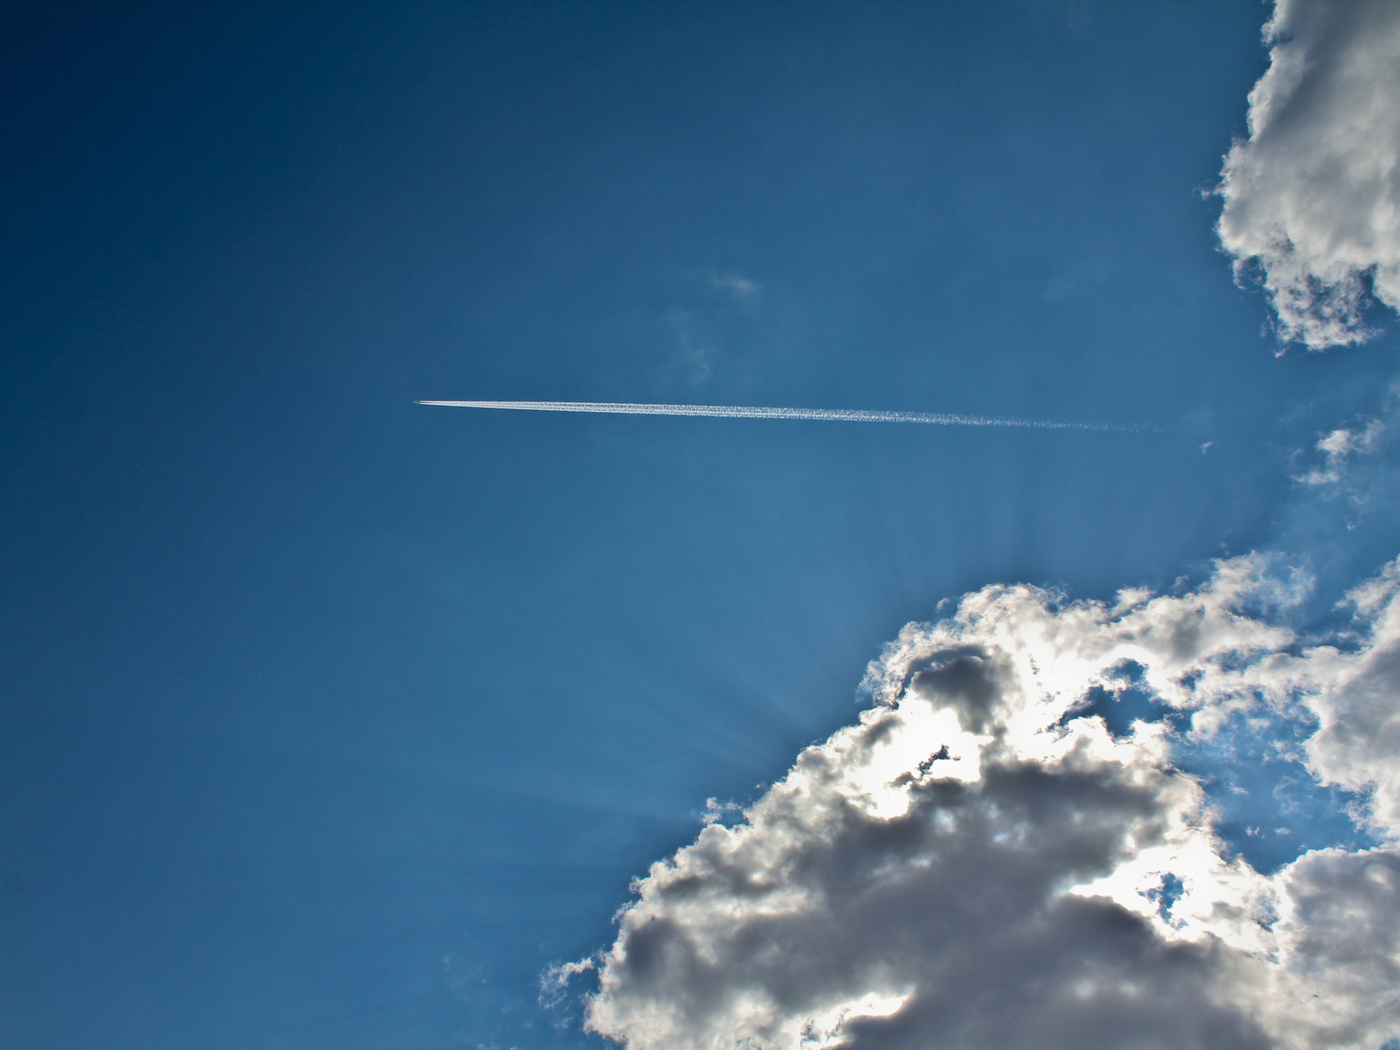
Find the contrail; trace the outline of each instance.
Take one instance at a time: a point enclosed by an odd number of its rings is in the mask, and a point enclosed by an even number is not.
[[[1105,423],[1061,422],[1020,418],[878,410],[833,409],[757,406],[547,401],[417,401],[422,405],[500,410],[737,418],[931,424],[949,426],[1007,427],[1091,431],[1141,431],[1139,426],[1119,426]]]

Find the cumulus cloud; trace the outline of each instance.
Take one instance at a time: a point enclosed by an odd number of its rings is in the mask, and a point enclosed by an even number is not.
[[[1253,556],[1222,562],[1201,588],[1173,596],[1126,590],[1115,604],[1077,602],[1028,586],[993,586],[966,596],[953,616],[935,624],[910,624],[869,669],[866,683],[875,701],[857,723],[802,751],[791,770],[730,825],[710,819],[693,842],[637,881],[611,948],[563,976],[596,968],[597,990],[586,999],[587,1027],[633,1050],[891,1050],[895,1048],[1342,1047],[1374,1049],[1400,1033],[1400,572],[1395,566],[1351,593],[1352,629],[1324,644],[1305,643],[1279,621],[1304,585]],[[1352,792],[1352,817],[1372,831],[1374,848],[1311,850],[1268,874],[1226,846],[1207,787],[1177,763],[1180,748],[1203,745],[1240,723],[1305,727],[1287,738],[1305,775]],[[1107,714],[1130,696],[1150,697],[1152,712],[1125,721]]]
[[[1270,51],[1270,67],[1249,94],[1248,139],[1237,141],[1226,157],[1219,191],[1225,204],[1217,229],[1224,248],[1235,257],[1237,276],[1256,266],[1276,314],[1279,335],[1315,350],[1365,341],[1362,314],[1369,294],[1400,310],[1400,5],[1391,0],[1277,0],[1273,16],[1263,29]]]

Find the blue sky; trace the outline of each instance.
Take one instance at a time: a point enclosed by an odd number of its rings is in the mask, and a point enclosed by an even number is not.
[[[1291,625],[1294,655],[1343,629],[1336,601],[1395,557],[1394,314],[1372,303],[1368,343],[1315,352],[1283,341],[1267,293],[1235,283],[1216,228],[1223,155],[1249,132],[1247,96],[1269,64],[1259,3],[1020,2],[989,4],[543,4],[136,7],[34,5],[5,14],[6,139],[0,566],[0,1047],[566,1047],[607,1045],[582,1027],[581,986],[552,1011],[536,1001],[545,968],[607,949],[632,879],[697,837],[707,798],[752,805],[806,747],[856,720],[867,666],[908,621],[935,621],[982,587],[1023,582],[1110,604],[1120,588],[1198,594],[1220,559],[1262,551],[1313,581],[1295,600],[1240,607],[1257,621]],[[477,412],[417,406],[419,398],[694,402],[947,412],[1110,423],[1139,431],[1089,432]],[[1193,744],[1190,768],[1207,786],[1291,776],[1321,847],[1390,841],[1345,819],[1348,794],[1314,784],[1325,759],[1278,747],[1311,734],[1316,711]],[[1231,848],[1270,872],[1299,853],[1241,832],[1261,819],[1249,805],[1219,818]],[[1328,456],[1318,439],[1372,420],[1377,438]]]

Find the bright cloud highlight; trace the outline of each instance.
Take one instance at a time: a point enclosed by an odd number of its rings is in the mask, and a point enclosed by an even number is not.
[[[1222,562],[1205,586],[1177,596],[1124,591],[1116,605],[1071,601],[1029,586],[995,586],[967,595],[949,620],[909,625],[867,672],[875,702],[855,724],[804,750],[790,771],[730,826],[710,820],[691,844],[638,880],[614,945],[592,962],[559,969],[555,981],[596,967],[599,989],[587,999],[587,1027],[634,1050],[780,1050],[928,1048],[1265,1047],[1375,1049],[1400,1033],[1400,575],[1395,565],[1352,592],[1352,629],[1323,643],[1303,641],[1280,620],[1305,586],[1254,556]],[[1349,792],[1352,818],[1376,845],[1312,849],[1268,873],[1226,845],[1208,783],[1184,771],[1176,758],[1241,730],[1266,735],[1304,778]]]
[[[1362,315],[1369,293],[1400,310],[1400,5],[1390,0],[1279,0],[1263,34],[1270,47],[1270,67],[1249,94],[1248,139],[1237,141],[1226,157],[1219,191],[1225,202],[1218,229],[1223,247],[1235,257],[1237,276],[1256,265],[1276,315],[1279,335],[1314,350],[1365,341]]]

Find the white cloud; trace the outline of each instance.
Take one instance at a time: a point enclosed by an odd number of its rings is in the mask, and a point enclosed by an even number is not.
[[[1225,206],[1217,228],[1224,248],[1236,258],[1237,273],[1257,264],[1277,317],[1279,334],[1315,350],[1362,341],[1368,336],[1360,321],[1369,288],[1379,300],[1400,310],[1400,5],[1391,0],[1278,0],[1264,35],[1270,46],[1270,67],[1249,94],[1248,140],[1237,141],[1226,157],[1220,190]]]
[[[1373,451],[1386,428],[1384,423],[1377,419],[1371,419],[1364,428],[1337,428],[1322,436],[1316,444],[1315,449],[1323,454],[1324,462],[1294,479],[1309,485],[1336,484],[1342,480],[1346,463],[1351,456],[1358,453],[1365,454]]]
[[[1357,791],[1371,789],[1374,793],[1368,817],[1380,833],[1392,841],[1400,838],[1400,601],[1400,572],[1393,563],[1384,573],[1354,589],[1349,598],[1359,613],[1373,623],[1370,642],[1354,653],[1323,646],[1312,651],[1303,685],[1307,691],[1305,701],[1319,720],[1319,729],[1308,744],[1312,767],[1327,781]]]
[[[802,751],[792,769],[730,826],[711,820],[691,844],[638,880],[614,945],[596,959],[598,990],[587,1001],[587,1026],[634,1050],[796,1050],[884,1048],[1307,1047],[1375,1048],[1400,1031],[1400,572],[1394,566],[1352,594],[1356,630],[1334,644],[1305,646],[1273,616],[1300,597],[1302,585],[1254,556],[1222,562],[1205,586],[1177,596],[1125,591],[1114,605],[1068,601],[1036,588],[995,586],[965,596],[954,616],[934,625],[911,624],[870,668],[866,684],[877,702],[853,725]],[[1205,741],[1233,719],[1317,726],[1298,754],[1316,778],[1370,795],[1359,813],[1381,844],[1370,850],[1311,851],[1270,876],[1224,848],[1203,786],[1172,763],[1180,740]],[[1166,721],[1137,721],[1116,735],[1086,703],[1130,688],[1151,693],[1176,713],[1180,736]]]

